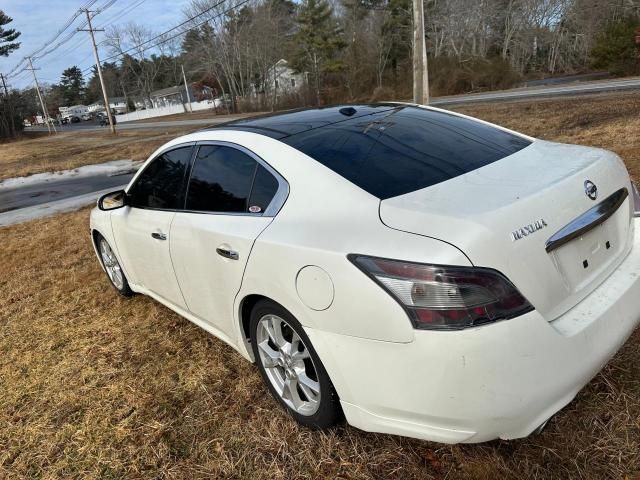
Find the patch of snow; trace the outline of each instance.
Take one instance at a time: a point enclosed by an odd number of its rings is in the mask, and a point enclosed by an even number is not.
[[[119,187],[113,187],[103,190],[73,197],[33,206],[5,212],[0,214],[0,227],[21,223],[36,219],[53,215],[60,213],[76,210],[96,202],[97,199],[102,195],[116,190],[125,188],[126,184]]]
[[[23,177],[10,178],[0,182],[0,189],[16,188],[27,185],[42,184],[55,180],[74,177],[85,177],[97,175],[103,175],[112,176],[135,172],[144,161],[122,160],[116,160],[99,164],[90,165],[79,167],[75,169],[41,173]]]

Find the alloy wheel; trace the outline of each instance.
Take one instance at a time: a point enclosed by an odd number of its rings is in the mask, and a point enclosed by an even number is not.
[[[124,276],[118,261],[115,255],[107,242],[103,238],[100,242],[100,254],[107,274],[112,283],[118,290],[122,290],[124,287]]]
[[[318,373],[305,343],[290,325],[283,319],[277,315],[269,314],[263,316],[258,322],[256,336],[259,356],[267,377],[278,394],[285,404],[300,415],[310,416],[316,413],[320,404],[321,392]]]

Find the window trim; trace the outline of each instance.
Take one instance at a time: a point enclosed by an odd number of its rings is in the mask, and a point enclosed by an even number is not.
[[[187,178],[184,187],[183,208],[178,212],[200,214],[238,216],[263,217],[274,218],[283,206],[289,194],[289,184],[280,173],[269,164],[256,154],[247,148],[241,145],[227,141],[209,140],[196,141],[194,150],[187,173]],[[199,150],[201,146],[221,146],[235,149],[247,155],[263,167],[276,178],[278,185],[276,192],[268,205],[263,211],[258,213],[246,212],[231,212],[217,211],[195,210],[187,209],[186,205],[191,178],[192,173]],[[253,186],[257,172],[257,167],[254,173],[248,198],[250,198],[253,191]]]

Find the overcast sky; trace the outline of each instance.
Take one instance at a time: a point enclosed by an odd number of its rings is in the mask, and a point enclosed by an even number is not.
[[[1,0],[0,7],[14,21],[3,28],[14,28],[22,33],[18,39],[21,43],[21,47],[6,58],[0,56],[0,72],[6,74],[25,56],[37,50],[53,37],[66,22],[83,5],[89,0]],[[182,9],[189,4],[188,0],[118,0],[94,19],[94,28],[109,21],[112,17],[120,17],[114,20],[114,25],[131,21],[141,24],[155,31],[161,32],[183,21]],[[54,52],[33,63],[35,68],[42,68],[36,72],[41,83],[58,83],[63,69],[77,64],[82,69],[92,66],[94,60],[88,32],[80,32],[67,43]],[[21,88],[30,86],[33,81],[31,72],[25,72],[8,80],[12,87]],[[94,9],[106,4],[108,0],[99,0],[90,8]],[[80,17],[65,33],[76,29],[81,19]],[[99,47],[101,59],[108,56],[104,48]],[[139,3],[141,3],[123,16],[118,15]],[[97,42],[103,39],[103,33],[97,33]]]

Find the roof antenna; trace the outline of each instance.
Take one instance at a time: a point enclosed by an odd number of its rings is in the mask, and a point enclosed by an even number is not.
[[[352,107],[344,107],[340,109],[339,108],[339,112],[344,115],[349,117],[354,115],[356,113],[356,109]]]

